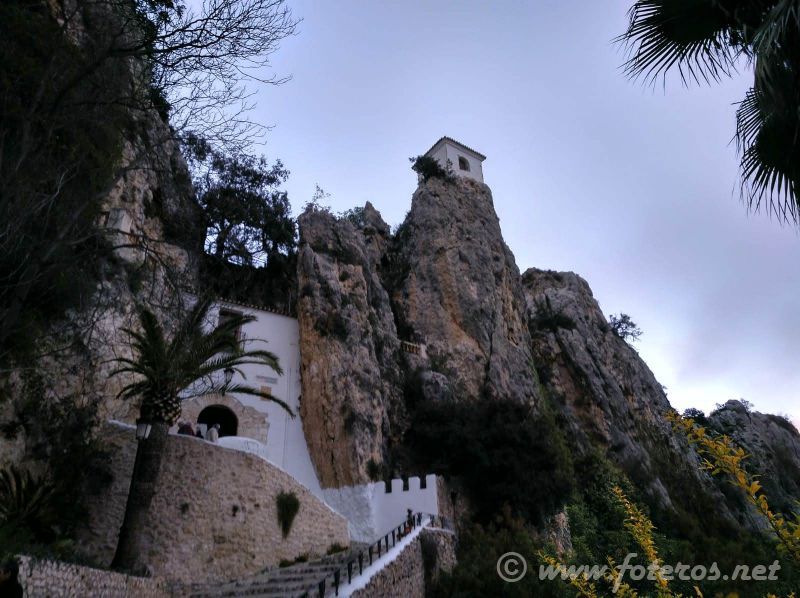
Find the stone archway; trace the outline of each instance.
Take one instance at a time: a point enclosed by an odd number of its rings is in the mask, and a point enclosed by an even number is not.
[[[211,405],[204,408],[199,414],[197,419],[197,423],[204,424],[208,428],[216,424],[220,425],[219,434],[220,437],[229,436],[237,436],[238,426],[238,419],[235,414],[230,408],[220,405]]]
[[[236,435],[254,439],[266,444],[269,425],[267,414],[245,405],[230,395],[209,395],[183,401],[181,418],[196,424],[200,415],[206,408],[213,407],[230,410],[237,421],[236,428]]]

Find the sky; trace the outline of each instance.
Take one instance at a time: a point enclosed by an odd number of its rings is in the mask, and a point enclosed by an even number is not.
[[[779,224],[764,214],[749,214],[737,195],[738,163],[733,143],[736,102],[742,99],[751,79],[748,72],[714,85],[685,87],[673,77],[653,88],[626,79],[620,68],[625,53],[612,39],[624,30],[630,1],[506,0],[499,2],[456,0],[287,0],[296,17],[302,18],[297,35],[284,41],[271,60],[274,74],[293,76],[287,84],[257,88],[255,120],[273,127],[262,150],[270,159],[280,158],[292,173],[286,187],[297,215],[319,185],[330,195],[325,202],[338,212],[371,201],[390,225],[402,222],[417,182],[407,158],[423,153],[442,135],[450,136],[488,156],[483,166],[504,236],[522,272],[529,267],[573,271],[587,279],[605,314],[628,312],[645,334],[635,346],[679,409],[695,407],[708,411],[730,398],[746,398],[760,411],[785,414],[800,422],[798,350],[800,346],[800,270],[800,239],[796,228]]]

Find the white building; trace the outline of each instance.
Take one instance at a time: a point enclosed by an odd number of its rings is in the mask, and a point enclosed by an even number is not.
[[[443,168],[447,169],[449,165],[455,175],[473,179],[483,183],[484,181],[482,167],[482,162],[486,159],[484,155],[449,137],[443,136],[423,155],[436,159]]]
[[[265,391],[288,404],[295,414],[294,419],[278,404],[260,397],[234,393],[223,395],[213,394],[183,400],[181,420],[199,428],[203,436],[211,425],[220,424],[218,446],[254,453],[269,461],[289,474],[332,508],[348,519],[351,540],[369,543],[387,533],[405,519],[408,510],[435,515],[439,513],[436,476],[416,477],[323,490],[311,459],[299,412],[301,397],[299,327],[295,318],[251,305],[222,300],[217,302],[210,314],[212,326],[226,317],[236,314],[252,315],[256,319],[242,327],[238,336],[247,350],[268,350],[277,356],[282,370],[280,374],[262,364],[242,365],[240,374],[232,373],[231,384],[241,383]]]
[[[297,417],[291,418],[279,404],[260,397],[241,394],[203,396],[185,401],[182,406],[182,418],[198,426],[203,433],[214,423],[220,423],[220,444],[259,454],[291,475],[318,496],[322,495],[320,484],[310,457],[299,412],[301,390],[300,379],[299,328],[295,318],[253,306],[220,300],[210,315],[215,319],[223,318],[228,314],[242,314],[255,316],[255,320],[243,326],[239,334],[247,350],[268,350],[278,357],[282,373],[278,373],[263,365],[252,364],[240,366],[244,379],[238,374],[233,374],[232,384],[240,383],[265,391],[288,404]]]

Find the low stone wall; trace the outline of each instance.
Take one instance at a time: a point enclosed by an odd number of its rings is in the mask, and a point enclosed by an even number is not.
[[[347,519],[335,512],[287,473],[262,458],[240,451],[225,448],[190,436],[172,435],[168,440],[155,495],[150,508],[152,526],[143,532],[149,549],[146,559],[153,575],[186,582],[199,582],[225,580],[256,573],[285,559],[290,560],[306,553],[310,556],[323,555],[332,544],[347,546],[349,542]],[[101,563],[110,564],[124,511],[136,447],[134,429],[109,425],[103,434],[115,451],[112,456],[116,479],[103,495],[93,497],[90,527],[83,536],[87,551]],[[283,538],[277,517],[276,496],[282,492],[294,492],[301,505],[288,536]]]
[[[435,529],[426,529],[390,563],[370,579],[366,586],[351,593],[350,598],[395,598],[399,596],[406,598],[423,598],[426,594],[426,582],[437,577],[440,571],[451,571],[456,562],[455,543],[455,535],[451,532]],[[426,559],[431,570],[430,575],[426,575]],[[422,549],[426,542],[430,548]]]
[[[21,587],[23,598],[84,598],[90,596],[96,598],[166,598],[172,595],[164,580],[129,576],[117,573],[62,562],[36,559],[22,555],[17,561],[18,565],[17,581]]]
[[[108,487],[98,494],[87,496],[88,518],[86,526],[78,531],[78,545],[81,551],[95,563],[104,567],[109,567],[113,558],[121,525],[124,515],[137,446],[133,426],[126,427],[122,424],[108,424],[103,426],[100,432],[104,448],[107,452],[109,469],[112,473],[113,477]]]

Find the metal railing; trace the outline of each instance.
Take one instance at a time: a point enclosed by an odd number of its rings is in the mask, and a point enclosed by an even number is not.
[[[318,581],[314,590],[318,598],[324,598],[328,588],[332,588],[335,596],[339,596],[339,590],[344,580],[349,584],[359,575],[363,574],[365,567],[369,566],[392,548],[404,537],[423,524],[432,526],[453,531],[454,529],[449,519],[436,515],[421,513],[416,513],[408,517],[399,525],[377,540],[341,566]],[[308,592],[303,594],[303,598],[311,598],[312,594]]]

